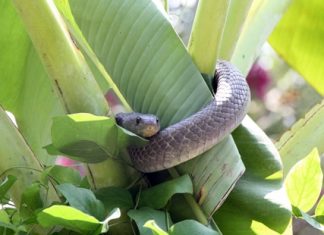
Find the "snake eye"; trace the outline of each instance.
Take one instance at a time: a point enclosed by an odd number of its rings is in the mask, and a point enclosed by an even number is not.
[[[156,123],[158,124],[159,123],[159,119],[157,117],[156,119]]]
[[[138,116],[136,119],[136,124],[138,125],[141,121],[141,117]]]

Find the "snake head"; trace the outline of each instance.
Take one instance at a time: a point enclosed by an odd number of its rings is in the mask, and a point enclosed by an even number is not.
[[[157,134],[160,129],[160,125],[159,120],[155,115],[132,112],[133,113],[120,113],[116,114],[115,119],[117,124],[122,127],[142,137],[146,138],[151,137],[156,134]]]

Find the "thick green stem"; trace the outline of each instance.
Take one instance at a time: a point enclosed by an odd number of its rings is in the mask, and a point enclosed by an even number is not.
[[[219,50],[219,54],[218,58],[224,59],[226,60],[230,60],[233,52],[235,48],[241,32],[243,26],[246,19],[253,0],[232,0],[230,5],[227,19],[222,39],[220,45]]]
[[[231,0],[201,0],[198,5],[196,15],[194,20],[193,27],[190,37],[188,46],[188,50],[201,73],[206,74],[212,76],[214,72],[219,48],[219,44],[223,33],[230,1]]]
[[[19,0],[14,0],[14,4],[19,14],[48,74],[52,80],[58,94],[67,113],[85,112],[100,115],[106,115],[108,112],[108,106],[103,94],[82,54],[75,44],[61,16],[52,0],[35,0],[31,1]],[[93,187],[101,187],[114,185],[115,186],[127,186],[126,182],[130,181],[124,180],[127,169],[123,169],[117,161],[106,161],[99,164],[88,165],[90,182],[93,182]]]
[[[14,0],[15,6],[35,47],[50,78],[52,78],[54,86],[60,97],[68,113],[83,112],[87,112],[100,115],[104,115],[109,111],[105,99],[90,70],[82,54],[74,44],[59,13],[52,0],[36,0],[30,1],[18,0]]]

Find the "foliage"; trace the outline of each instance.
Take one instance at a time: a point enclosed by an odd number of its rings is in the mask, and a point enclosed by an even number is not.
[[[108,90],[114,92],[125,109],[156,114],[160,118],[162,128],[175,123],[194,113],[212,99],[209,87],[216,59],[227,58],[246,75],[261,47],[288,5],[290,1],[226,0],[217,2],[210,0],[199,4],[188,48],[186,48],[172,27],[163,9],[150,0],[99,1],[79,0],[34,1],[30,2],[0,0],[4,14],[0,16],[0,41],[3,51],[0,56],[0,105],[0,160],[0,198],[2,206],[0,212],[0,234],[7,234],[162,234],[291,234],[291,216],[302,218],[317,229],[324,230],[324,200],[320,195],[323,177],[318,152],[314,147],[323,153],[318,141],[324,135],[320,123],[323,105],[316,106],[281,139],[277,146],[284,161],[284,172],[276,146],[248,116],[232,135],[199,157],[167,171],[144,175],[133,168],[125,150],[130,145],[144,145],[147,141],[118,126],[113,118],[102,115],[115,113],[113,107],[108,107],[104,97]],[[292,5],[271,38],[271,42],[286,59],[303,73],[314,87],[322,87],[311,76],[316,69],[297,60],[288,60],[292,57],[282,49],[289,38],[278,44],[285,35],[280,30],[290,25],[304,0],[299,0]],[[82,176],[75,169],[53,165],[53,155],[64,155],[84,164],[86,176]],[[300,45],[304,35],[304,27],[297,28],[296,44]],[[293,159],[289,154],[294,147],[304,140],[307,145],[295,148],[299,155]],[[318,1],[313,0],[303,10],[310,8],[314,14]],[[5,110],[12,112],[16,118],[17,126],[8,118]],[[301,20],[300,24],[310,24],[315,18]],[[308,59],[319,59],[310,53]],[[209,50],[209,43],[213,43],[213,50]],[[315,205],[315,213],[308,212]],[[307,141],[312,132],[314,138]],[[311,41],[309,45],[320,45]],[[295,164],[297,158],[302,160]],[[213,12],[214,6],[218,13]]]

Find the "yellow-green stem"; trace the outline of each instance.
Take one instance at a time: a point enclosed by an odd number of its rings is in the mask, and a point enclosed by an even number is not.
[[[243,26],[246,19],[253,0],[231,0],[231,1],[223,35],[220,45],[218,58],[229,60],[231,59],[233,52],[235,48],[241,32]]]
[[[14,4],[36,49],[46,70],[54,85],[65,108],[68,113],[83,112],[87,112],[100,115],[104,115],[109,111],[105,99],[90,70],[82,54],[74,44],[66,27],[61,17],[52,0],[35,0],[31,1],[17,0],[13,0]]]
[[[188,45],[188,50],[201,73],[206,74],[212,76],[214,72],[217,58],[219,43],[222,37],[223,32],[230,0],[201,0],[198,4],[196,15],[194,20],[193,27],[190,37]]]

